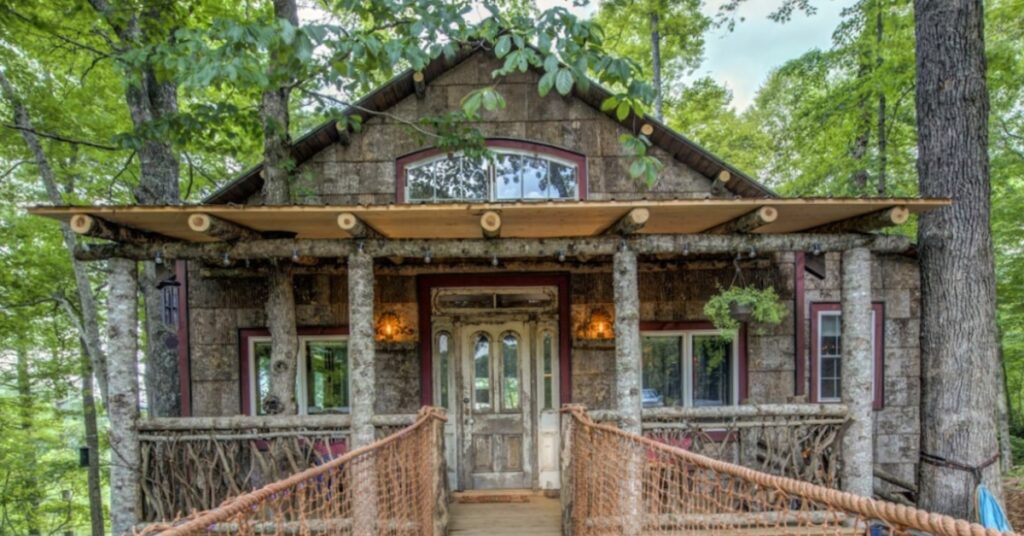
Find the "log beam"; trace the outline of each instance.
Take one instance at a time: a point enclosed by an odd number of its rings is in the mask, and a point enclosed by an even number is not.
[[[808,232],[833,233],[848,233],[855,232],[864,233],[888,227],[901,225],[909,221],[910,211],[906,206],[897,206],[851,218],[815,228]]]
[[[502,259],[548,257],[556,258],[560,251],[571,251],[573,255],[590,257],[611,256],[623,241],[638,254],[680,253],[685,246],[690,254],[725,254],[753,248],[762,253],[809,250],[813,248],[822,252],[841,251],[861,246],[877,253],[904,253],[912,246],[910,240],[904,236],[847,234],[835,235],[800,234],[706,235],[664,235],[646,234],[625,238],[610,236],[578,238],[525,239],[513,238],[496,241],[481,239],[430,239],[370,240],[363,243],[364,250],[373,257],[401,256],[420,259],[428,250],[433,258],[497,258]],[[140,244],[108,244],[76,247],[75,254],[76,259],[87,261],[121,258],[149,260],[159,251],[165,259],[198,260],[222,264],[226,255],[230,260],[287,259],[296,251],[299,255],[334,259],[347,256],[358,248],[356,241],[349,239],[304,239],[282,238],[229,243],[155,242]]]
[[[260,233],[248,227],[222,219],[216,216],[204,213],[195,213],[188,216],[188,226],[192,231],[205,234],[222,241],[247,240],[257,240],[263,237]]]
[[[722,169],[716,177],[712,184],[711,193],[715,195],[721,194],[726,189],[727,183],[732,179],[731,173],[727,170]]]
[[[490,239],[501,237],[500,236],[502,221],[500,214],[495,211],[486,211],[481,215],[480,224],[483,236]]]
[[[778,216],[778,211],[774,207],[768,206],[764,206],[727,222],[714,226],[703,231],[706,234],[721,234],[719,235],[750,233],[777,220]]]
[[[646,224],[650,217],[650,211],[646,208],[633,208],[603,233],[607,234],[624,236],[638,233]]]
[[[110,222],[98,217],[85,214],[75,214],[70,218],[69,227],[77,234],[122,243],[144,244],[162,238],[154,234]]]
[[[342,212],[337,217],[337,224],[340,229],[354,238],[364,239],[369,238],[381,238],[383,235],[367,224],[354,214],[349,212]]]
[[[415,93],[418,99],[424,99],[426,92],[426,87],[425,76],[422,71],[416,71],[412,76]]]
[[[350,138],[347,124],[343,121],[339,121],[335,123],[335,129],[337,133],[338,138],[337,143],[343,146],[348,147],[350,144]]]
[[[841,379],[841,397],[849,412],[849,422],[842,438],[843,461],[841,479],[844,491],[867,497],[872,497],[874,456],[873,437],[873,403],[874,353],[871,343],[872,320],[871,289],[871,254],[866,248],[855,248],[842,253],[842,311],[841,334],[842,340]]]

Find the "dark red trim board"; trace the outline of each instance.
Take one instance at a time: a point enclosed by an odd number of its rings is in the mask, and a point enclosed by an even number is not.
[[[425,274],[417,277],[417,291],[420,340],[421,372],[421,404],[433,405],[433,376],[432,355],[433,345],[430,298],[433,289],[447,287],[530,286],[556,286],[558,294],[559,320],[559,347],[560,400],[563,405],[571,401],[571,366],[569,273],[477,273],[473,274]]]
[[[187,261],[180,260],[175,263],[176,280],[179,284],[178,293],[178,318],[177,333],[180,403],[180,413],[182,417],[191,417],[191,381],[188,300],[188,278]]]
[[[572,162],[577,166],[579,199],[586,199],[588,195],[587,163],[584,155],[546,144],[521,140],[500,138],[494,138],[485,140],[487,148],[497,148],[512,149],[535,154],[546,155]],[[426,148],[401,157],[396,160],[396,203],[405,203],[405,171],[407,166],[421,160],[442,154],[442,151],[436,148]]]
[[[875,314],[874,323],[874,390],[873,409],[878,410],[884,409],[884,319],[885,313],[884,302],[873,302],[872,307]],[[819,377],[818,363],[819,357],[818,340],[818,321],[819,313],[825,311],[841,311],[841,303],[828,302],[830,303],[810,303],[810,402],[819,402],[818,388],[819,384]]]
[[[742,404],[749,394],[748,365],[748,329],[745,323],[740,326],[737,336],[738,384],[737,403]],[[640,332],[673,331],[708,330],[716,329],[712,323],[708,321],[657,322],[645,321],[640,323]]]
[[[251,404],[249,388],[249,377],[250,373],[249,364],[250,360],[249,347],[249,340],[254,337],[269,337],[271,332],[266,328],[245,328],[238,331],[239,358],[239,374],[240,410],[243,415],[249,415],[251,411]],[[332,327],[299,327],[296,333],[300,336],[331,335],[348,335],[349,331],[347,326],[336,326]]]
[[[806,394],[807,379],[805,373],[806,354],[805,350],[806,338],[805,306],[806,298],[805,279],[806,261],[805,252],[796,252],[794,259],[794,304],[795,362],[794,395],[799,396]]]

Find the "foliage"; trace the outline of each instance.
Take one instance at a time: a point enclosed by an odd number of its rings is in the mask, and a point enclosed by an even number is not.
[[[716,328],[725,333],[731,338],[739,327],[739,322],[733,316],[731,312],[732,304],[749,306],[752,310],[752,321],[761,324],[779,324],[786,313],[785,307],[780,301],[775,289],[771,287],[760,289],[754,286],[730,286],[729,288],[721,289],[707,301],[704,307],[704,314],[713,323]]]

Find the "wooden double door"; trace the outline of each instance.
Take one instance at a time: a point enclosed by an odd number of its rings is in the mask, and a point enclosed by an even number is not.
[[[448,382],[448,386],[438,386],[451,415],[447,427],[449,478],[454,489],[553,489],[558,487],[558,370],[556,321],[507,318],[476,318],[442,329],[449,345],[442,354],[448,357],[450,365],[435,370],[440,382]]]

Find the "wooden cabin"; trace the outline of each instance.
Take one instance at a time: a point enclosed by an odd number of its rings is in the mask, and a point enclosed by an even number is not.
[[[116,240],[78,253],[80,258],[158,260],[178,268],[164,305],[180,351],[180,384],[183,418],[141,420],[137,430],[142,456],[142,519],[155,520],[211,505],[280,476],[253,460],[275,449],[336,454],[403,425],[425,404],[448,409],[445,436],[449,485],[454,490],[517,488],[556,490],[560,487],[560,406],[582,404],[596,418],[684,447],[795,478],[898,498],[912,492],[919,449],[920,360],[918,263],[907,238],[875,232],[948,201],[913,199],[786,199],[657,121],[631,116],[622,122],[598,109],[607,92],[594,84],[567,97],[537,95],[537,72],[510,75],[499,86],[508,107],[485,114],[478,125],[496,159],[483,161],[441,153],[406,124],[423,116],[457,108],[463,95],[488,83],[499,62],[485,51],[434,61],[424,72],[403,74],[361,100],[350,113],[365,116],[359,133],[330,122],[295,140],[294,206],[263,206],[259,165],[223,186],[200,205],[165,207],[67,207],[34,209],[34,213],[74,222],[81,233]],[[267,317],[267,274],[284,266],[293,273],[297,346],[296,415],[270,415],[276,406],[268,400],[272,346]],[[703,305],[720,289],[737,284],[774,287],[786,309],[782,323],[744,326],[726,339],[706,318]],[[627,172],[631,161],[618,140],[622,133],[646,134],[665,169],[650,189]],[[215,449],[232,455],[233,470],[190,466],[190,456]],[[209,483],[200,494],[165,493],[205,472]],[[844,451],[858,462],[842,465],[837,453],[841,440],[860,447]]]

